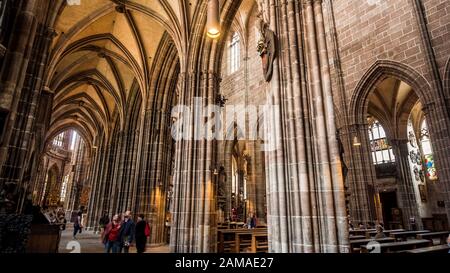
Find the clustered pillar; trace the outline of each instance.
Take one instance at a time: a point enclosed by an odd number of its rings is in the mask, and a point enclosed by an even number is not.
[[[202,253],[215,252],[217,238],[215,178],[213,174],[213,168],[215,164],[215,159],[214,141],[205,139],[195,140],[193,136],[199,132],[198,121],[203,120],[203,116],[198,116],[194,114],[187,122],[188,127],[183,129],[189,131],[190,138],[177,141],[175,156],[173,222],[171,227],[170,246],[171,252],[187,252]],[[179,104],[194,106],[195,98],[204,99],[205,105],[215,105],[215,92],[218,85],[218,76],[213,73],[206,73],[193,72],[189,73],[182,73],[180,79],[182,93]]]
[[[334,120],[334,112],[331,94],[331,84],[322,10],[322,1],[303,1],[302,5],[294,1],[281,1],[281,5],[277,6],[272,2],[268,11],[271,28],[279,32],[280,55],[274,66],[275,73],[268,94],[268,102],[280,106],[279,120],[272,120],[270,132],[275,139],[280,140],[279,148],[266,154],[268,201],[269,240],[271,252],[348,252],[348,233],[344,194],[344,187]]]

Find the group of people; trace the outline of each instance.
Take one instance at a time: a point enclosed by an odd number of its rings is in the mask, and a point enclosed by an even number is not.
[[[106,213],[100,220],[100,224],[103,230],[101,236],[103,245],[104,244],[106,253],[129,253],[129,250],[135,241],[137,253],[144,253],[147,242],[147,238],[150,234],[150,226],[144,219],[144,215],[139,215],[138,219],[136,223],[133,221],[131,211],[127,211],[123,215],[115,214],[110,222]]]

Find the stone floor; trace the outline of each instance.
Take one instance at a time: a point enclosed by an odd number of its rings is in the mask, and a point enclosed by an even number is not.
[[[99,234],[95,234],[91,231],[83,231],[82,234],[78,234],[76,240],[73,239],[73,229],[69,227],[69,228],[62,232],[60,244],[59,249],[59,253],[104,253],[104,246],[101,242],[100,236]],[[169,253],[169,245],[157,247],[147,247],[146,253]],[[136,250],[133,246],[130,250],[130,253],[136,253]]]

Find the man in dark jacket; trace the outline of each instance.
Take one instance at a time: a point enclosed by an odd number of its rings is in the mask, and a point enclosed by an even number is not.
[[[78,212],[74,221],[74,226],[73,239],[76,239],[76,236],[79,231],[80,235],[82,232],[82,211],[81,208]]]
[[[137,253],[144,253],[146,248],[147,238],[148,235],[146,231],[147,227],[149,228],[148,224],[144,219],[144,215],[142,214],[140,215],[139,215],[135,230],[135,238]],[[150,230],[147,231],[150,232]]]
[[[127,211],[124,216],[124,220],[122,229],[120,234],[120,238],[122,243],[124,253],[129,253],[129,249],[134,239],[135,225],[135,224],[131,218],[131,211]]]
[[[107,211],[105,211],[99,222],[100,228],[101,228],[101,232],[103,232],[106,228],[106,226],[110,223],[110,219],[109,219]]]

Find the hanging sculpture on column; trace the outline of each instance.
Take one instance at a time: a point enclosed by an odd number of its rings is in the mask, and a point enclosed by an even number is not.
[[[274,32],[269,29],[269,25],[265,22],[261,13],[258,15],[259,19],[259,26],[260,38],[258,42],[257,50],[262,60],[263,69],[264,75],[266,82],[270,82],[272,78],[273,72],[273,65],[276,58],[276,54],[277,50],[276,45],[276,36]]]

